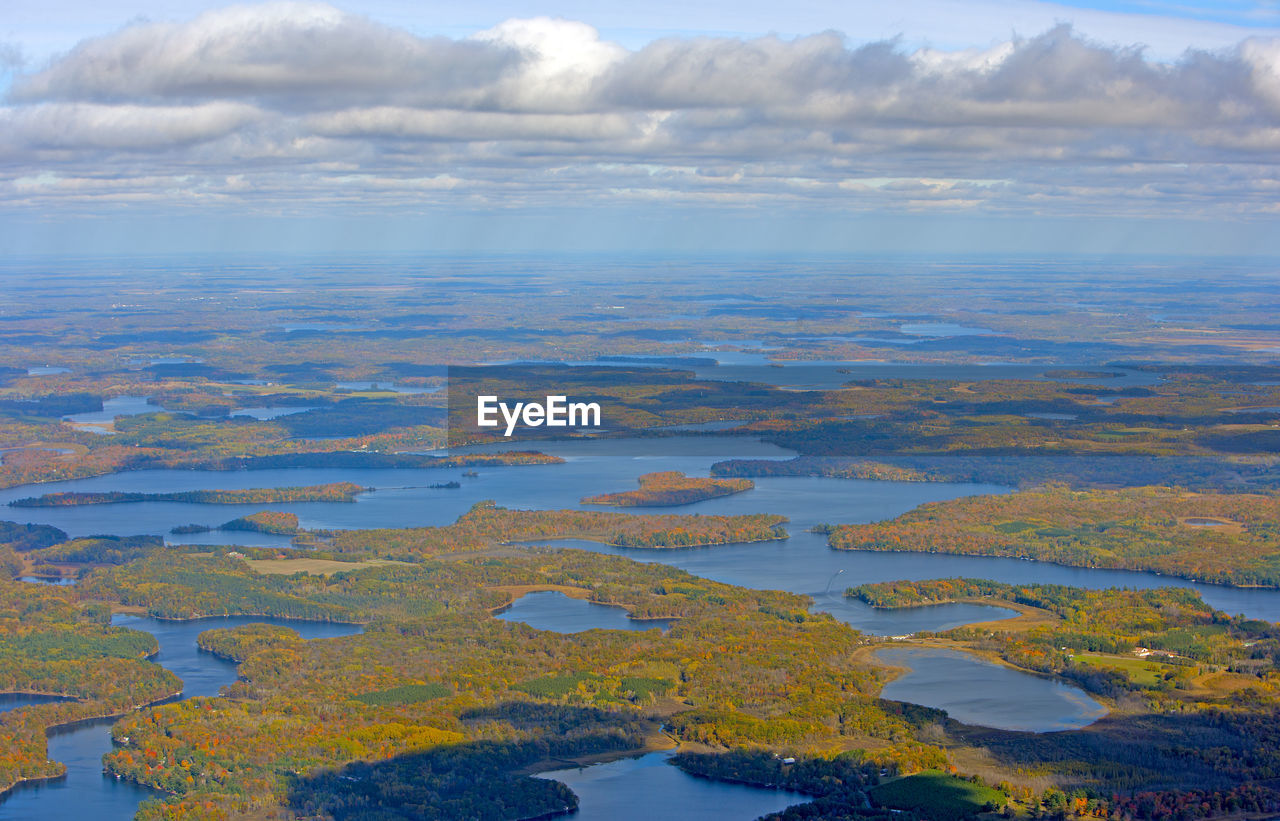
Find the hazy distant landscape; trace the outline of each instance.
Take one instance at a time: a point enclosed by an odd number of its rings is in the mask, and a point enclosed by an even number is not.
[[[1076,812],[1138,818],[1268,811],[1280,628],[1280,544],[1276,537],[1280,325],[1266,270],[1249,261],[1038,264],[1034,279],[1012,262],[626,261],[602,276],[598,260],[526,259],[257,263],[198,262],[198,276],[177,280],[119,262],[47,263],[37,278],[8,273],[0,409],[9,672],[5,690],[65,698],[5,704],[7,809],[39,817],[70,817],[83,800],[102,801],[117,817],[428,816],[514,818],[566,810],[612,818],[622,805],[684,818],[726,802],[742,815],[873,817]],[[524,427],[514,439],[474,426],[475,395],[491,391],[508,398],[563,392],[604,407],[602,424],[582,431]],[[51,736],[45,764],[44,728],[132,710]],[[573,760],[590,779],[555,778]]]

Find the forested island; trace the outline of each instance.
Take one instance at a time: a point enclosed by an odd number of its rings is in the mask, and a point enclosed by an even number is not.
[[[498,543],[581,538],[623,547],[657,549],[786,539],[785,517],[769,514],[755,514],[732,516],[667,514],[638,516],[612,512],[569,510],[535,511],[509,510],[490,502],[479,503],[451,525],[442,527],[352,530],[316,534],[337,553],[365,553],[389,557],[434,555],[480,548]]]
[[[9,502],[9,506],[26,508],[149,502],[176,502],[196,504],[255,504],[301,502],[353,502],[358,494],[374,490],[349,482],[341,482],[310,486],[229,490],[199,490],[159,493],[122,492],[118,491],[98,492],[63,492],[19,499]]]
[[[720,479],[696,477],[688,477],[677,471],[644,474],[638,478],[639,490],[603,494],[586,497],[581,500],[583,504],[629,507],[640,507],[677,506],[748,491],[754,487],[754,483],[746,479]]]
[[[262,511],[241,517],[223,524],[217,529],[227,531],[248,531],[284,535],[293,535],[298,532],[299,520],[296,514],[276,511]]]

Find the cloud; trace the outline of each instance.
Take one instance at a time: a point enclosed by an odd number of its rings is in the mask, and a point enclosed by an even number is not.
[[[475,42],[418,37],[321,4],[282,2],[251,6],[233,6],[207,13],[187,23],[148,23],[131,26],[115,34],[85,41],[44,71],[16,80],[10,96],[17,102],[43,101],[152,102],[160,100],[266,99],[284,107],[325,106],[370,95],[434,102],[466,102],[475,89],[490,86],[519,55],[507,48]]]
[[[634,117],[616,113],[562,114],[520,114],[508,112],[440,110],[426,110],[397,107],[378,107],[346,110],[313,117],[306,122],[315,133],[333,137],[389,137],[447,141],[508,141],[566,140],[577,141],[619,139],[638,133],[644,126]]]
[[[90,103],[46,103],[0,111],[0,130],[10,144],[34,148],[84,149],[103,148],[143,150],[180,146],[222,137],[261,120],[263,114],[251,105],[234,102],[211,102],[192,106],[143,106],[132,104],[109,105]]]
[[[85,187],[30,185],[32,179],[91,179],[107,173],[176,203],[237,202],[243,207],[316,209],[341,206],[447,208],[459,202],[491,208],[654,201],[752,208],[772,205],[870,210],[931,208],[1065,214],[1263,214],[1277,185],[1276,154],[1280,144],[1280,41],[1254,37],[1222,52],[1189,52],[1176,62],[1153,61],[1140,47],[1097,43],[1064,26],[978,50],[907,49],[894,40],[852,46],[835,31],[797,38],[662,38],[633,51],[604,40],[584,22],[545,18],[510,21],[466,39],[426,38],[318,3],[274,3],[218,9],[186,23],[142,23],[81,44],[40,71],[17,75],[0,116],[0,189],[13,207],[75,207]]]
[[[585,23],[547,18],[511,20],[474,36],[473,41],[516,51],[522,57],[517,68],[502,77],[494,90],[493,103],[509,109],[571,111],[591,104],[592,92],[601,76],[628,56],[626,50],[618,45],[601,41],[597,31]]]

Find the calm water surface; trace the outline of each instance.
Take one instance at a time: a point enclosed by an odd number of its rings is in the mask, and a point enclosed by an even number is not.
[[[89,425],[84,429],[99,433],[107,434],[112,432],[105,425],[114,421],[117,416],[126,416],[161,412],[165,409],[158,405],[148,404],[147,397],[141,396],[123,395],[108,399],[103,402],[103,410],[99,411],[74,414],[63,418],[69,421]]]
[[[480,500],[493,499],[509,507],[535,509],[579,508],[582,496],[634,488],[639,473],[679,469],[691,475],[706,475],[712,463],[731,458],[790,459],[794,452],[751,438],[716,436],[674,436],[607,440],[586,439],[539,443],[538,448],[567,460],[557,465],[474,468],[475,476],[463,476],[464,469],[398,470],[299,469],[256,471],[144,471],[0,490],[0,502],[44,492],[123,490],[148,492],[303,485],[347,481],[378,488],[350,503],[303,503],[268,505],[197,505],[153,503],[56,508],[7,508],[2,515],[15,521],[53,524],[76,536],[98,533],[165,533],[175,525],[193,523],[216,525],[261,509],[278,509],[296,512],[305,528],[401,527],[448,524]],[[1230,613],[1280,622],[1280,591],[1223,587],[1141,572],[1076,568],[1001,558],[830,550],[824,537],[805,530],[824,522],[856,523],[889,519],[923,503],[1010,490],[998,485],[963,483],[908,483],[804,477],[761,477],[752,491],[667,510],[708,514],[775,512],[790,517],[788,541],[659,551],[612,548],[592,543],[556,542],[645,561],[661,561],[718,581],[766,589],[779,589],[815,596],[820,607],[868,632],[895,634],[955,626],[975,619],[997,618],[1006,612],[955,605],[899,611],[878,611],[841,597],[842,589],[870,582],[959,576],[1015,583],[1053,583],[1089,588],[1182,586],[1196,588],[1210,605]],[[168,537],[177,543],[287,545],[287,539],[227,532]],[[460,489],[432,489],[424,486],[454,480]]]
[[[1106,714],[1107,709],[1076,687],[988,662],[968,653],[942,649],[898,647],[879,650],[875,655],[880,661],[899,667],[906,667],[910,670],[885,686],[880,695],[886,699],[908,702],[946,710],[950,717],[964,723],[1009,730],[1043,732],[1077,729],[1097,721]]]
[[[423,470],[417,469],[362,470],[318,468],[247,471],[141,471],[0,490],[0,504],[31,495],[60,492],[117,491],[158,492],[309,485],[349,481],[377,490],[359,495],[354,503],[309,502],[253,505],[219,505],[160,502],[39,508],[7,508],[2,516],[20,522],[56,525],[72,535],[165,533],[178,524],[215,526],[259,510],[285,510],[298,514],[303,527],[327,529],[447,525],[479,501],[491,499],[510,507],[529,509],[580,508],[579,499],[603,492],[635,489],[638,474],[676,469],[691,475],[707,475],[713,463],[734,458],[787,459],[795,453],[749,437],[673,436],[623,439],[586,439],[537,443],[538,450],[566,459],[563,464]],[[896,483],[812,477],[765,477],[757,480],[753,491],[681,507],[678,512],[717,514],[778,512],[806,525],[824,521],[863,522],[894,516],[920,504],[974,494],[1008,492],[1002,486],[961,483]],[[431,488],[447,481],[458,481],[458,489]],[[468,449],[479,452],[511,449],[500,446]]]
[[[1280,623],[1280,590],[1224,587],[1146,572],[1069,567],[1016,559],[929,554],[831,550],[824,536],[800,531],[786,541],[663,550],[619,548],[580,540],[565,540],[541,543],[609,553],[647,562],[659,561],[717,581],[761,589],[778,589],[815,596],[815,610],[824,610],[860,629],[881,635],[912,632],[906,619],[929,621],[928,611],[945,612],[941,608],[877,609],[843,597],[843,589],[863,584],[900,580],[921,580],[956,577],[986,579],[1013,584],[1058,584],[1088,589],[1188,587],[1197,590],[1208,604],[1227,613]],[[940,630],[946,627],[916,626],[914,630]],[[973,619],[963,619],[952,627]]]
[[[53,695],[18,693],[0,693],[0,712],[5,712],[27,706],[74,700],[69,698]]]
[[[918,323],[906,323],[899,326],[899,331],[903,333],[918,336],[939,338],[960,336],[983,335],[1003,335],[991,329],[986,328],[965,326],[953,323],[941,322],[920,322]]]
[[[551,779],[567,784],[579,798],[579,810],[572,818],[576,821],[651,821],[655,819],[670,819],[674,821],[699,821],[717,819],[748,821],[812,799],[800,793],[716,782],[688,775],[668,763],[670,753],[653,753],[580,768],[564,769],[541,773],[539,777]]]
[[[557,591],[541,591],[525,594],[495,616],[500,620],[523,623],[538,629],[566,633],[575,633],[593,629],[641,630],[658,629],[665,631],[674,621],[670,619],[631,619],[623,608],[595,603],[569,597]]]
[[[300,406],[258,406],[241,408],[232,411],[229,415],[233,417],[239,416],[252,418],[262,421],[268,420],[288,415],[314,410],[316,407]]]

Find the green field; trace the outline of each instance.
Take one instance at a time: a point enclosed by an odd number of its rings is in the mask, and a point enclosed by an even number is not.
[[[1155,686],[1161,679],[1168,666],[1159,663],[1144,659],[1092,654],[1079,654],[1072,657],[1075,662],[1092,666],[1119,670],[1124,673],[1135,683],[1145,687]]]
[[[997,790],[936,770],[927,770],[920,773],[879,785],[870,791],[870,797],[876,804],[894,809],[915,810],[935,821],[956,821],[971,817],[991,803],[998,807],[1007,803],[1007,797]]]

